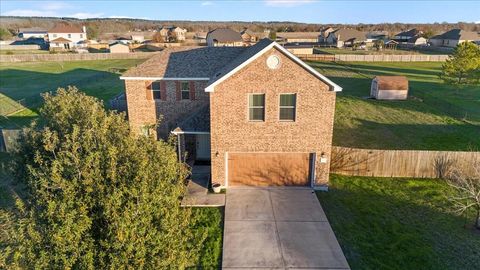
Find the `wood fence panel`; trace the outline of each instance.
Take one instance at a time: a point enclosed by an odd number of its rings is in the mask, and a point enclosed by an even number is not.
[[[427,178],[436,178],[456,167],[468,175],[474,175],[474,165],[480,162],[480,152],[446,151],[399,150],[378,150],[362,149],[339,147],[332,147],[332,153],[331,172],[340,174],[349,175],[384,177],[404,177]]]
[[[319,54],[296,54],[296,56],[303,60],[316,61],[333,61],[356,62],[425,62],[429,61],[436,62],[441,62],[445,61],[448,57],[448,55],[389,55],[379,54],[369,55],[341,54],[337,55]]]
[[[49,61],[66,61],[89,60],[94,60],[117,59],[137,59],[148,58],[159,52],[136,52],[134,53],[97,53],[63,54],[35,54],[13,55],[0,55],[0,62],[8,63],[13,62],[26,62]]]

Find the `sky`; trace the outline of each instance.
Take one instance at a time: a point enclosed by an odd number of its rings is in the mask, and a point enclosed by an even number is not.
[[[95,1],[91,0],[77,1],[26,1],[0,0],[0,15],[7,16],[36,16],[90,18],[133,18],[157,20],[246,21],[287,21],[324,24],[333,23],[342,23],[346,24],[396,22],[408,23],[463,22],[473,22],[480,23],[480,1],[367,1],[299,0],[217,1],[200,0],[180,1],[113,1]]]

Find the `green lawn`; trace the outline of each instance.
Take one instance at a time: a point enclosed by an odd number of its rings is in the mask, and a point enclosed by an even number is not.
[[[70,85],[74,85],[88,94],[107,101],[114,96],[124,90],[124,84],[119,78],[120,74],[130,68],[144,61],[144,59],[125,59],[121,60],[102,60],[80,61],[58,62],[38,62],[16,63],[0,63],[0,92],[11,99],[21,101],[27,109],[8,116],[8,119],[4,118],[0,118],[0,127],[13,128],[23,126],[37,116],[37,109],[42,100],[40,94],[47,91],[53,91],[60,87],[64,87]],[[0,102],[0,106],[5,105]]]
[[[352,269],[430,269],[434,270],[447,269],[477,269],[480,264],[480,232],[473,230],[471,226],[464,228],[465,218],[450,214],[450,206],[444,195],[450,191],[449,186],[440,180],[356,177],[351,177],[332,175],[330,191],[317,193],[318,197]],[[468,221],[473,224],[473,212]]]
[[[342,93],[337,95],[334,135],[334,144],[340,146],[385,149],[415,149],[438,150],[471,150],[480,148],[480,85],[458,88],[445,84],[438,78],[441,68],[441,63],[433,62],[416,62],[412,63],[402,62],[355,62],[339,64],[330,62],[309,62],[309,64],[344,88]],[[404,75],[409,78],[411,99],[404,101],[379,101],[366,98],[370,91],[371,79],[376,75]]]

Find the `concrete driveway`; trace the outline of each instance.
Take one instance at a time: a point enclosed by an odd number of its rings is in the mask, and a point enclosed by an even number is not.
[[[303,188],[287,187],[289,188],[229,188],[226,198],[223,255],[223,269],[332,269],[350,269],[348,264],[327,219],[315,194],[311,189]]]

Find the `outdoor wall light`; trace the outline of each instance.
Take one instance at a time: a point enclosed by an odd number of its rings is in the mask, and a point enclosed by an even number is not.
[[[217,151],[215,154],[216,158],[217,157],[219,156],[219,152]]]
[[[324,152],[322,152],[320,156],[320,163],[327,163],[327,158]]]

